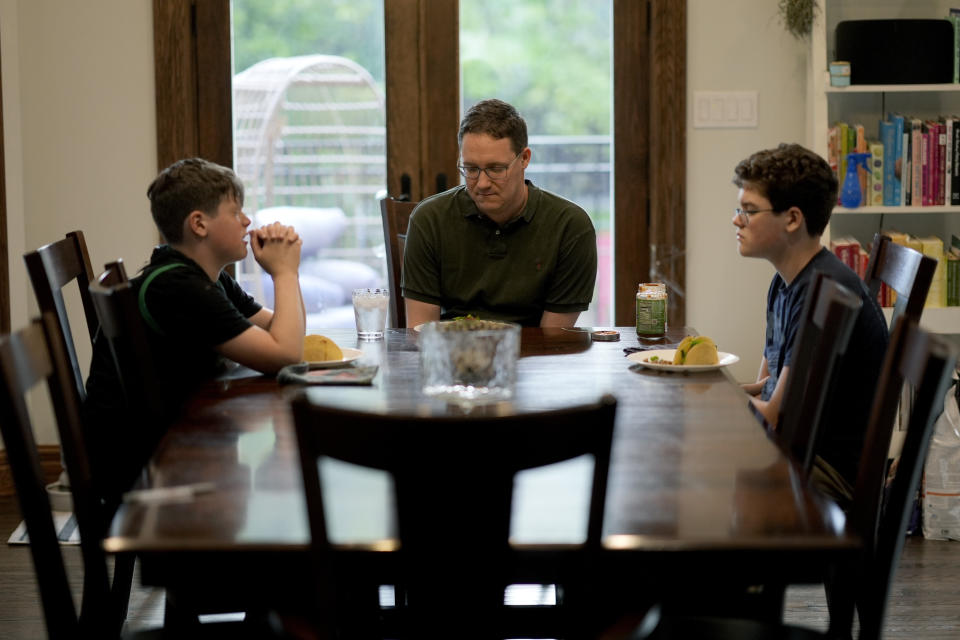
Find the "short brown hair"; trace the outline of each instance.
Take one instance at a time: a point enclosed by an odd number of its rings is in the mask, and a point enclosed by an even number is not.
[[[163,170],[148,188],[147,195],[151,203],[151,212],[156,225],[167,243],[180,243],[183,239],[183,222],[192,211],[199,210],[211,215],[215,214],[223,198],[232,197],[242,206],[244,197],[243,184],[231,169],[200,158],[187,158],[179,161]]]
[[[829,220],[833,208],[837,202],[838,180],[828,163],[819,155],[797,144],[781,143],[778,148],[758,151],[736,165],[733,183],[742,189],[746,182],[762,193],[770,202],[773,209],[779,213],[795,205],[802,211],[808,233],[814,237],[822,234]]]
[[[462,146],[462,141],[465,134],[486,134],[495,139],[510,138],[512,151],[517,154],[527,147],[528,139],[526,123],[515,108],[509,104],[499,99],[488,99],[477,103],[467,111],[461,122],[458,134],[458,145]]]

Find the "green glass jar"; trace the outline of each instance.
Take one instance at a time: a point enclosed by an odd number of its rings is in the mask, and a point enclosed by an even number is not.
[[[636,331],[639,337],[657,338],[665,335],[667,328],[667,295],[665,283],[640,283],[636,297]]]

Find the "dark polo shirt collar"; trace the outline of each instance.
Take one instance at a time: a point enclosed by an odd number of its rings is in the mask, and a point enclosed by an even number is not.
[[[506,223],[504,227],[510,226],[522,219],[528,223],[533,219],[539,204],[541,193],[529,180],[525,180],[525,184],[528,190],[528,197],[524,208],[519,215],[513,218]],[[474,217],[486,220],[490,220],[480,212],[466,190],[465,186],[461,186],[460,191],[457,195],[457,203],[459,211],[465,218]]]

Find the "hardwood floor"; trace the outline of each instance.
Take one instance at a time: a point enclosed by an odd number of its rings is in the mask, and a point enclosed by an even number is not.
[[[907,542],[889,605],[884,637],[888,639],[935,640],[960,638],[960,543],[931,541],[911,537]],[[37,594],[29,547],[6,545],[6,539],[20,521],[15,498],[0,498],[0,640],[32,639],[45,637],[45,628]],[[785,620],[819,629],[826,629],[826,607],[821,587],[790,587],[787,595]],[[139,587],[139,576],[135,575],[128,624],[131,629],[156,627],[162,625],[164,600],[162,590]],[[75,593],[79,594],[82,574],[79,548],[67,547],[64,551],[70,577]]]
[[[0,640],[32,640],[46,637],[46,629],[36,587],[32,561],[28,545],[6,545],[7,538],[21,521],[15,497],[0,497]],[[128,624],[131,629],[158,627],[162,625],[164,604],[163,591],[159,589],[140,587],[138,571],[134,577],[134,585],[129,608]],[[82,564],[79,547],[62,547],[69,577],[79,608],[79,597],[82,581]]]
[[[884,630],[884,639],[936,640],[960,638],[960,542],[926,540],[921,537],[912,537],[907,540],[889,600]],[[784,617],[787,621],[818,629],[826,629],[826,605],[822,587],[791,587],[787,593]]]

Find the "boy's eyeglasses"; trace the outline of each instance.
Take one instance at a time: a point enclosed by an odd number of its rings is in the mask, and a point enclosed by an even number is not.
[[[512,165],[521,154],[522,150],[507,165],[496,165],[484,168],[473,166],[466,166],[458,163],[458,170],[460,174],[469,180],[475,180],[479,178],[481,171],[485,173],[490,180],[495,181],[503,180]]]
[[[756,214],[764,212],[773,212],[780,213],[775,209],[746,210],[739,208],[735,208],[734,211],[738,217],[743,226],[748,226],[750,221],[750,217]]]

